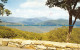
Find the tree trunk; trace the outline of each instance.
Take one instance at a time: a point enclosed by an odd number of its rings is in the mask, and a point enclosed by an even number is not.
[[[71,34],[71,33],[70,31],[67,35],[67,43],[69,43]]]
[[[2,22],[0,18],[0,24]]]
[[[79,16],[79,12],[75,18],[74,22],[72,24],[72,15],[69,11],[69,31],[67,37],[66,41],[67,40],[66,42],[69,42],[70,40],[71,33],[74,25],[76,21],[78,16]]]
[[[3,17],[3,12],[2,15]]]
[[[66,38],[67,41],[65,42],[69,42],[70,40],[70,38],[72,30],[73,25],[72,24],[72,16],[70,12],[69,15],[69,31],[67,35],[67,40]]]

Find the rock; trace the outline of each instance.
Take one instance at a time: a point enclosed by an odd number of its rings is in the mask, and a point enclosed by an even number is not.
[[[0,46],[2,46],[2,38],[0,38]]]
[[[12,47],[16,47],[29,49],[36,50],[34,49],[41,50],[80,50],[80,44],[70,43],[62,43],[64,42],[60,43],[62,42],[57,42],[47,41],[33,40],[28,40],[14,39],[6,39],[8,38],[4,39],[0,38],[0,45]]]
[[[67,48],[64,50],[75,50],[73,49]]]
[[[53,47],[53,43],[49,41],[43,41],[43,45],[47,47]]]
[[[68,50],[66,49],[60,48],[56,48],[56,50]]]
[[[77,44],[67,43],[66,48],[79,48],[79,46]]]
[[[53,46],[57,48],[65,48],[66,46],[66,44],[64,43],[57,42],[53,42]]]
[[[38,40],[37,41],[33,41],[32,44],[37,45],[42,45],[43,42]]]
[[[8,44],[9,47],[18,47],[16,45],[12,44]]]
[[[10,41],[2,41],[2,46],[7,46],[9,42]]]
[[[48,48],[42,45],[37,45],[37,49],[45,49]]]
[[[22,45],[28,45],[32,44],[33,41],[29,40],[23,40],[21,44]]]
[[[21,45],[22,41],[21,39],[14,39],[10,40],[10,42],[16,43],[20,45]]]
[[[10,47],[18,47],[20,45],[16,43],[9,42],[8,45]]]
[[[44,46],[49,47],[53,47],[53,44],[44,44]]]
[[[33,46],[35,45],[26,45],[24,46],[23,47],[23,48],[30,49],[37,49]]]
[[[56,48],[54,47],[48,47],[48,50],[56,50]]]

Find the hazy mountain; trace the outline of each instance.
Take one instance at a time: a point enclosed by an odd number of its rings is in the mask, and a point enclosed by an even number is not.
[[[0,25],[20,25],[24,24],[31,25],[68,25],[68,20],[62,19],[54,20],[46,18],[40,17],[42,18],[25,18],[11,17],[0,17],[0,19],[4,22],[0,23]],[[9,27],[19,29],[25,31],[34,32],[41,33],[45,32],[49,32],[49,31],[59,27],[61,26],[6,26]],[[80,21],[77,21],[75,25],[80,25]],[[80,27],[80,26],[76,26],[79,27]]]
[[[3,22],[7,22],[16,23],[20,23],[29,25],[33,25],[40,22],[50,20],[50,19],[44,17],[34,18],[25,18],[13,17],[0,17],[0,18]]]
[[[49,20],[42,22],[36,24],[38,25],[60,25],[58,24],[64,25],[62,24],[68,25],[68,20]]]
[[[69,21],[64,19],[59,19],[57,20],[49,20],[38,23],[35,25],[69,25]],[[80,21],[76,21],[75,25],[80,25]]]
[[[69,21],[68,23],[68,20],[62,19],[55,20],[49,19],[45,17],[32,18],[25,18],[13,17],[0,17],[0,18],[3,22],[16,23],[21,24],[34,25],[60,25],[58,24],[63,25],[68,25]],[[80,25],[80,21],[77,21],[75,25]]]
[[[21,23],[30,25],[34,25],[34,24],[38,23],[49,20],[48,18],[43,18],[45,17],[41,18],[43,17],[39,18],[29,18],[22,21],[21,22]]]

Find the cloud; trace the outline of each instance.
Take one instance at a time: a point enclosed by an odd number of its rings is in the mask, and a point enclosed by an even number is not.
[[[20,5],[21,8],[29,8],[38,7],[42,7],[44,5],[42,3],[36,2],[27,2]]]
[[[12,11],[13,15],[13,16],[18,17],[32,18],[35,17],[46,17],[56,19],[61,18],[63,18],[66,19],[64,18],[68,19],[68,15],[67,11],[64,10],[58,7],[50,8],[45,5],[46,0],[28,0],[25,2],[20,4],[18,8],[17,9]]]
[[[37,0],[31,1],[32,0],[27,0],[26,2],[21,4],[20,7],[23,8],[38,8],[46,6],[45,5],[46,0],[45,2]]]

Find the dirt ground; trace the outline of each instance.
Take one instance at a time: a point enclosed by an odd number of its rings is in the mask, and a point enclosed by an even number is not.
[[[13,47],[1,46],[0,45],[0,50],[33,50],[31,49],[22,49]]]

